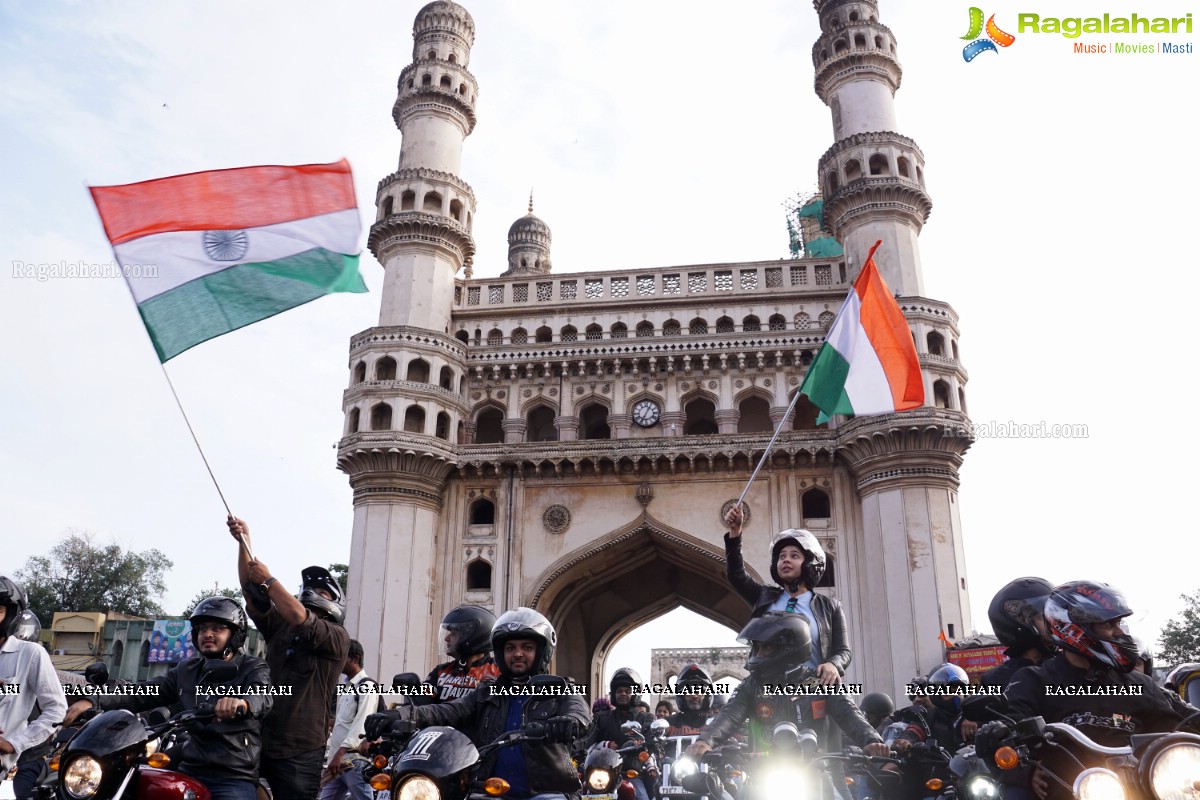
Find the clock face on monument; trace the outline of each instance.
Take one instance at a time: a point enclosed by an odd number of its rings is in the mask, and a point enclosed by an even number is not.
[[[658,423],[660,416],[660,410],[658,404],[652,400],[644,399],[635,404],[632,410],[633,420],[639,425],[643,427],[650,427]]]

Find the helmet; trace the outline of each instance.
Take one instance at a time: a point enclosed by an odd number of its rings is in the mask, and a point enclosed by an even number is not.
[[[763,682],[782,681],[790,674],[804,666],[813,653],[808,620],[799,615],[782,612],[768,612],[751,621],[739,634],[738,642],[751,647],[750,658],[745,666],[752,676]]]
[[[300,603],[318,615],[336,624],[342,624],[345,617],[345,608],[341,586],[328,570],[318,566],[311,566],[301,571],[302,587],[299,599]],[[315,590],[324,589],[331,594],[333,600],[327,600]]]
[[[615,692],[618,687],[631,687],[633,691],[629,705],[633,706],[640,701],[640,690],[643,684],[641,677],[633,668],[624,667],[617,670],[610,679],[609,685],[610,691],[609,698],[616,706]]]
[[[245,612],[240,604],[230,598],[221,595],[202,599],[194,608],[189,620],[192,627],[190,639],[196,650],[200,650],[196,629],[197,624],[206,621],[221,623],[229,627],[232,632],[226,647],[226,652],[238,652],[246,640],[247,618]]]
[[[1200,663],[1188,662],[1177,666],[1167,674],[1164,684],[1169,690],[1179,694],[1182,699],[1192,705],[1196,705],[1200,700]]]
[[[689,689],[702,691],[700,711],[708,711],[713,701],[712,688],[713,682],[708,673],[696,664],[690,664],[678,676],[675,681],[677,689],[684,687]],[[677,698],[681,711],[688,712],[691,708],[686,705],[686,698],[693,695],[685,692],[677,692]]]
[[[453,651],[446,651],[449,656],[460,660],[465,660],[472,655],[489,652],[491,648],[491,630],[497,619],[491,612],[477,605],[460,605],[445,615],[440,626],[448,631],[456,632],[460,635]]]
[[[884,719],[891,716],[895,710],[895,706],[890,696],[884,693],[874,692],[864,695],[859,704],[861,712],[868,718],[876,717],[880,719]]]
[[[802,579],[810,590],[819,583],[825,572],[826,558],[823,549],[814,535],[806,529],[788,529],[778,533],[772,538],[770,573],[777,584],[784,585],[776,569],[780,551],[786,545],[795,545],[805,554],[806,559],[802,569]]]
[[[1049,649],[1036,625],[1036,619],[1042,615],[1046,600],[1053,588],[1049,581],[1034,577],[1024,577],[1012,581],[1004,586],[993,598],[988,610],[988,616],[995,634],[1002,643],[1011,650],[1014,656],[1036,647],[1044,651]]]
[[[556,647],[557,635],[552,625],[542,614],[528,607],[521,607],[503,613],[497,620],[491,631],[491,642],[501,674],[505,677],[512,677],[502,653],[506,642],[513,639],[527,639],[537,642],[537,658],[531,674],[541,674],[547,671]]]
[[[0,639],[13,634],[18,624],[20,614],[28,608],[28,597],[22,585],[9,577],[0,575],[0,604],[5,608],[6,612],[4,619],[0,624]]]
[[[930,687],[937,686],[955,686],[966,687],[970,685],[969,677],[964,669],[952,663],[944,663],[930,671],[927,682]],[[961,710],[963,695],[959,694],[948,695],[932,694],[930,700],[934,707],[948,713],[957,715]]]
[[[18,614],[15,623],[10,629],[10,635],[18,639],[35,643],[40,643],[42,629],[39,618],[29,609],[25,609]]]
[[[717,694],[712,697],[711,704],[709,711],[712,715],[716,713],[727,704],[729,697],[724,694]]]
[[[1095,635],[1093,624],[1122,619],[1133,613],[1121,591],[1107,584],[1090,581],[1073,581],[1054,588],[1043,609],[1052,639],[1066,649],[1086,658],[1094,664],[1110,667],[1124,673],[1130,672],[1136,664],[1139,649],[1127,632],[1113,640],[1105,640]]]

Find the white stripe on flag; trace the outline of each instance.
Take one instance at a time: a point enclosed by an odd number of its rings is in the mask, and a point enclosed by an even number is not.
[[[845,390],[856,415],[894,411],[894,402],[889,383],[881,362],[861,322],[861,299],[853,289],[825,340],[849,363]]]
[[[358,253],[360,224],[357,207],[331,213],[242,231],[247,235],[247,250],[234,260],[216,260],[210,257],[204,242],[206,231],[179,231],[149,235],[115,246],[114,250],[120,265],[154,265],[158,268],[156,277],[146,277],[146,270],[126,270],[127,280],[137,305],[192,281],[244,263],[267,263],[320,247],[346,255]]]

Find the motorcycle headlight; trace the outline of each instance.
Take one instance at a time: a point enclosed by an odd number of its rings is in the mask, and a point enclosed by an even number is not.
[[[994,779],[989,776],[980,774],[972,777],[967,780],[964,790],[967,800],[995,800],[999,794],[998,787]]]
[[[809,796],[809,793],[804,791],[805,775],[795,770],[783,769],[774,769],[762,775],[763,797],[776,798],[798,796]]]
[[[1200,744],[1189,742],[1180,742],[1166,747],[1157,754],[1150,767],[1149,782],[1154,795],[1159,800],[1196,800],[1200,795],[1196,781],[1200,776]]]
[[[1126,792],[1120,780],[1116,774],[1106,769],[1096,768],[1090,768],[1080,773],[1076,779],[1073,788],[1075,797],[1079,800],[1125,800]]]
[[[62,787],[68,796],[80,800],[93,797],[97,794],[103,775],[100,763],[90,755],[83,755],[70,762],[62,773],[61,778]]]
[[[587,784],[592,790],[599,791],[604,791],[608,789],[612,781],[612,777],[608,770],[601,769],[591,769],[587,775]]]
[[[399,800],[441,800],[441,793],[436,783],[428,777],[421,775],[416,775],[406,780],[401,786],[398,794]]]

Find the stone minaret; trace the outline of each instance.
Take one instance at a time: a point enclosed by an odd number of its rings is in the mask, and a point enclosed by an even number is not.
[[[854,675],[869,687],[901,692],[905,682],[943,660],[939,631],[957,639],[967,635],[970,616],[957,494],[962,456],[972,440],[965,426],[939,409],[965,412],[965,372],[958,358],[957,316],[945,304],[925,300],[917,237],[932,207],[924,188],[924,155],[913,141],[897,133],[893,98],[902,78],[895,37],[878,19],[877,0],[814,0],[822,32],[813,49],[816,94],[831,108],[835,142],[818,161],[826,227],[842,242],[853,281],[874,241],[883,240],[875,261],[908,319],[916,343],[926,389],[926,407],[894,416],[856,418],[839,426],[840,451],[855,483],[860,528],[850,548],[860,594],[856,599]]]
[[[898,133],[893,98],[903,75],[896,55],[896,39],[890,30],[879,22],[877,0],[814,0],[822,33],[813,48],[816,93],[831,110],[835,142],[819,160],[819,179],[825,199],[825,224],[842,243],[852,272],[856,274],[874,241],[883,240],[875,261],[890,289],[901,296],[922,296],[923,292],[918,236],[932,206],[924,187],[924,156],[914,141]]]
[[[467,71],[475,26],[470,14],[456,3],[439,0],[423,7],[414,21],[413,62],[401,72],[392,116],[402,135],[398,170],[378,183],[377,216],[367,243],[385,271],[379,326],[356,335],[350,344],[350,386],[343,398],[346,423],[337,461],[355,490],[347,629],[365,644],[367,671],[382,681],[381,664],[427,666],[437,661],[437,653],[428,652],[444,610],[432,602],[439,579],[433,566],[447,480],[456,460],[453,444],[462,440],[465,419],[466,353],[464,344],[448,335],[458,270],[469,276],[475,245],[470,232],[477,204],[472,190],[458,175],[464,141],[476,124],[477,80]]]

